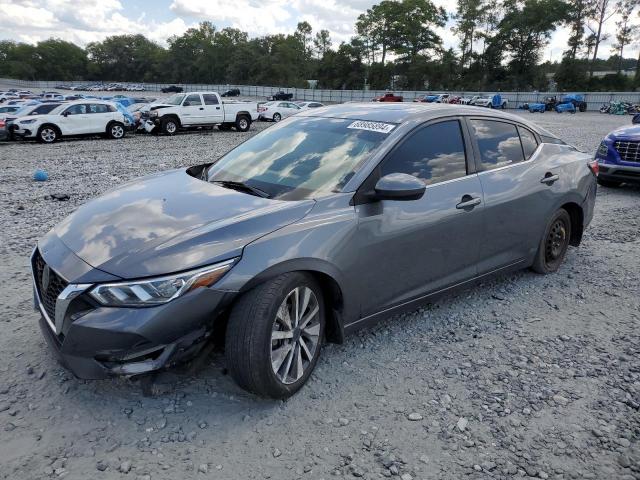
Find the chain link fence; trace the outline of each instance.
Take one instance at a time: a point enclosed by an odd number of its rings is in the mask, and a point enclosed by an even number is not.
[[[193,91],[216,91],[221,92],[233,88],[239,89],[242,96],[261,97],[265,99],[278,92],[282,91],[293,94],[293,100],[317,101],[325,103],[366,102],[387,92],[386,90],[340,90],[285,88],[274,86],[256,86],[221,84],[179,84],[186,92]],[[612,101],[625,101],[633,103],[640,103],[640,92],[576,92],[584,94],[588,110],[597,111],[602,104],[607,104]],[[520,108],[523,104],[542,102],[545,97],[555,95],[561,97],[563,93],[555,92],[499,92],[503,99],[508,99],[508,108]],[[33,81],[9,79],[0,79],[0,85],[16,88],[55,90],[59,85],[74,86],[88,85],[88,82]],[[405,102],[427,94],[449,93],[454,96],[467,97],[478,95],[492,95],[497,92],[459,91],[399,91],[395,90],[394,94],[403,96]],[[172,84],[144,83],[135,83],[145,88],[145,92],[158,92]],[[114,82],[124,85],[133,85],[132,83]],[[106,86],[112,82],[99,82]],[[132,95],[141,93],[132,91]]]

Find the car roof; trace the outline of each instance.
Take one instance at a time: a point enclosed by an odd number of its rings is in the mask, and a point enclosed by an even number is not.
[[[446,116],[455,115],[490,117],[516,122],[524,125],[540,134],[556,137],[540,127],[521,117],[500,110],[490,109],[475,106],[455,105],[440,103],[391,103],[367,102],[365,103],[354,103],[326,106],[302,112],[295,116],[338,118],[400,124],[411,121],[418,121],[422,122]]]

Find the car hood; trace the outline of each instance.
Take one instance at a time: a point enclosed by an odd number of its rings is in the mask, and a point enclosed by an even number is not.
[[[122,278],[135,278],[166,274],[198,267],[241,255],[243,247],[258,238],[294,222],[305,216],[315,204],[314,200],[288,201],[271,200],[232,190],[194,178],[182,169],[154,175],[126,184],[99,197],[82,206],[53,229],[49,234],[57,236],[78,257],[93,267]]]
[[[640,140],[640,126],[636,125],[631,125],[619,128],[609,133],[606,138],[613,140]]]

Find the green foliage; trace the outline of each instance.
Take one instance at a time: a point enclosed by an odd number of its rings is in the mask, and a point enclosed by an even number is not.
[[[305,21],[298,23],[295,32],[250,38],[247,33],[235,28],[218,29],[212,22],[204,22],[180,35],[168,39],[166,48],[151,41],[143,35],[117,35],[90,44],[84,49],[62,40],[51,39],[32,45],[0,40],[0,77],[65,81],[85,79],[107,81],[219,84],[249,84],[307,88],[307,80],[318,80],[318,88],[359,89],[366,85],[373,89],[445,90],[450,89],[479,90],[546,89],[552,75],[562,90],[627,89],[635,87],[634,80],[624,75],[590,76],[591,71],[619,71],[638,68],[639,60],[623,58],[624,49],[636,40],[635,18],[639,0],[618,0],[614,10],[611,0],[457,0],[453,31],[459,40],[459,49],[444,49],[437,30],[447,23],[447,13],[429,0],[383,0],[361,14],[355,23],[356,37],[334,46],[327,30],[314,31],[312,25]],[[569,28],[568,47],[561,62],[540,64],[541,54],[555,29],[563,24]],[[619,13],[614,53],[609,60],[597,59],[596,50],[605,37],[599,29],[614,11]]]

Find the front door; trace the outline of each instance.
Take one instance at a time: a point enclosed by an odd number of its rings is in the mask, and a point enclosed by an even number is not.
[[[473,170],[473,160],[459,119],[455,118],[422,126],[407,138],[386,157],[362,187],[368,189],[378,178],[391,173],[407,173],[422,179],[427,186],[424,196],[419,200],[405,201],[379,201],[356,205],[358,220],[357,242],[360,247],[359,265],[362,277],[364,297],[361,301],[361,315],[367,316],[425,295],[462,282],[476,276],[482,221],[483,200],[480,182]]]

